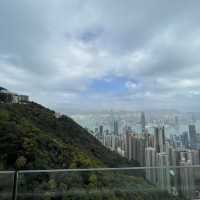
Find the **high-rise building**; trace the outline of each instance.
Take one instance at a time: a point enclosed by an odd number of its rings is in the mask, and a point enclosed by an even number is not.
[[[117,151],[120,155],[124,157],[125,155],[125,136],[124,135],[121,135],[117,136]]]
[[[189,129],[190,143],[190,147],[194,149],[196,148],[197,136],[196,129],[195,125],[189,125]]]
[[[154,130],[154,146],[156,150],[157,153],[165,152],[166,150],[165,135],[165,131],[164,127],[155,127]]]
[[[148,146],[145,150],[145,166],[147,167],[146,170],[146,179],[150,182],[154,184],[156,184],[156,179],[157,181],[156,176],[157,178],[156,169],[156,153],[155,148],[149,147]]]
[[[129,161],[130,160],[135,160],[139,162],[141,166],[144,166],[145,162],[145,140],[143,136],[136,134],[126,133],[126,152],[125,154]]]
[[[143,136],[139,135],[136,134],[136,136],[135,134],[132,138],[133,156],[133,160],[135,160],[139,162],[140,166],[144,166],[145,164],[145,140]]]
[[[131,133],[126,133],[126,146],[125,150],[126,148],[125,155],[126,156],[128,160],[132,160],[132,147],[131,140],[132,136]]]
[[[175,127],[177,130],[178,132],[179,130],[179,120],[178,116],[175,116],[175,121],[174,119],[175,123]]]
[[[172,166],[176,166],[176,149],[172,148],[174,147],[170,145],[167,149],[166,153],[169,155],[169,165]]]
[[[95,131],[95,135],[98,134],[98,128],[95,128],[94,133]]]
[[[185,148],[189,148],[189,143],[188,132],[187,131],[183,132],[183,134],[181,136],[182,143]]]
[[[200,165],[200,157],[199,150],[194,150],[196,149],[192,150],[191,149],[192,161],[192,165]]]
[[[158,153],[157,156],[157,164],[159,167],[157,171],[157,176],[158,174],[157,179],[158,179],[157,182],[158,186],[163,190],[170,192],[171,191],[170,182],[170,174],[169,161],[169,157],[167,153]]]
[[[106,135],[105,138],[105,146],[111,150],[112,151],[117,151],[117,141],[116,143],[117,139],[116,136],[112,134],[113,135]]]
[[[185,196],[190,199],[192,194],[194,190],[194,177],[193,170],[191,167],[192,163],[192,159],[195,159],[195,155],[193,151],[185,149],[174,149],[173,154],[173,166],[180,166],[180,168],[175,168],[174,171],[176,176],[175,177],[175,184],[177,189],[179,193]]]
[[[100,125],[99,130],[100,136],[103,136],[103,125]]]
[[[118,135],[119,133],[118,121],[114,120],[114,135]]]
[[[193,195],[194,191],[194,179],[193,168],[191,168],[192,164],[192,162],[191,160],[187,160],[184,158],[183,157],[180,163],[181,168],[180,169],[180,193],[189,199],[191,199]]]
[[[145,113],[143,112],[141,112],[141,129],[143,134],[145,134],[145,127],[146,123],[145,120]]]

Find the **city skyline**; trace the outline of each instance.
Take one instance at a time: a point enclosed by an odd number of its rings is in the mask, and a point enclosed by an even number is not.
[[[199,109],[200,92],[199,87],[200,61],[198,53],[200,49],[199,24],[199,10],[200,2],[192,2],[176,0],[171,3],[155,0],[150,2],[129,0],[125,2],[112,0],[95,1],[91,0],[83,1],[79,0],[67,1],[62,0],[54,1],[26,1],[14,2],[10,0],[3,0],[0,4],[1,17],[0,22],[1,26],[0,39],[0,85],[13,91],[31,96],[33,100],[58,111],[65,113],[74,112],[99,111],[108,109],[125,110],[168,109],[176,109],[180,111],[195,111]]]
[[[190,167],[193,166],[200,166],[200,152],[199,148],[200,134],[196,130],[196,126],[194,125],[188,124],[188,130],[183,132],[180,134],[166,136],[166,130],[164,125],[155,125],[153,133],[150,133],[148,129],[146,128],[145,113],[141,111],[140,130],[138,131],[133,130],[131,126],[125,126],[117,135],[115,130],[117,120],[113,120],[113,129],[102,131],[105,129],[102,125],[94,131],[90,131],[103,145],[112,151],[117,153],[131,161],[136,161],[141,167],[145,167],[145,178],[151,183],[159,186],[163,190],[167,191],[175,196],[179,194],[186,196],[189,199],[196,199],[195,196],[199,198],[199,192],[195,188],[195,170]],[[179,127],[179,119],[175,116],[174,122],[174,126]]]

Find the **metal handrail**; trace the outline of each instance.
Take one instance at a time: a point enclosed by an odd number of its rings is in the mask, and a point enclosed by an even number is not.
[[[17,171],[0,171],[0,174],[13,174]]]
[[[171,169],[188,168],[200,168],[200,165],[190,165],[186,166],[162,166],[144,167],[129,167],[111,168],[82,168],[58,169],[36,170],[20,170],[16,171],[20,174],[21,173],[35,173],[56,172],[71,172],[92,171],[115,171],[132,170],[137,170],[154,169],[159,169],[164,168]],[[15,171],[0,171],[0,174],[14,174],[17,172]]]
[[[22,174],[31,173],[42,173],[63,172],[78,172],[101,171],[119,171],[136,170],[154,169],[171,169],[188,168],[200,168],[200,165],[189,165],[187,166],[161,166],[149,167],[131,167],[113,168],[92,168],[74,169],[58,169],[40,170],[19,170],[18,173],[24,173]]]

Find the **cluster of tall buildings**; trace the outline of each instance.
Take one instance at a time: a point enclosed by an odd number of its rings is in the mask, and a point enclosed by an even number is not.
[[[114,120],[113,125],[113,130],[112,132],[108,130],[109,129],[104,130],[104,126],[102,125],[100,125],[98,129],[97,127],[94,132],[95,136],[101,143],[112,151],[114,151],[118,153],[122,156],[125,156],[125,136],[121,134],[119,134],[119,128],[118,121]]]
[[[147,146],[145,148],[145,157],[146,175],[146,179],[150,182],[160,187],[164,190],[168,190],[170,192],[174,194],[178,193],[190,198],[194,195],[195,190],[194,185],[194,171],[192,167],[194,165],[200,165],[200,151],[197,149],[193,149],[191,144],[189,149],[184,146],[178,147],[176,145],[176,141],[165,138],[165,131],[164,127],[155,128],[155,129],[154,135],[149,136],[151,139],[151,143],[147,142]]]
[[[145,120],[145,116],[143,112],[141,115],[141,133],[136,133],[132,131],[130,127],[126,127],[125,133],[119,134],[119,129],[118,122],[114,120],[112,133],[107,130],[103,131],[103,126],[101,126],[97,129],[95,134],[98,140],[108,148],[119,153],[121,155],[128,158],[130,160],[134,160],[138,162],[142,166],[146,167],[146,179],[151,183],[160,187],[161,189],[166,190],[174,195],[181,194],[189,198],[193,197],[195,192],[194,175],[193,165],[200,165],[200,152],[198,144],[198,136],[195,125],[188,125],[188,132],[183,132],[183,134],[178,136],[174,135],[169,138],[166,137],[165,128],[164,126],[158,126],[154,127],[154,133],[150,134],[146,129]]]
[[[142,166],[146,165],[145,164],[145,139],[142,135],[134,133],[127,132],[125,138],[126,138],[125,145],[125,155],[128,159],[129,160],[134,160],[138,162]]]

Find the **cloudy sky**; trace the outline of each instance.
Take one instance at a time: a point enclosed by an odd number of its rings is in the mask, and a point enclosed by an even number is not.
[[[67,0],[22,0],[18,1],[8,0],[0,0],[0,85],[16,92],[29,94],[33,100],[57,110],[67,113],[91,110],[112,109],[129,109],[133,110],[148,109],[174,109],[192,111],[200,110],[200,34],[200,1],[176,0],[171,1],[153,0],[149,1],[143,0]]]

